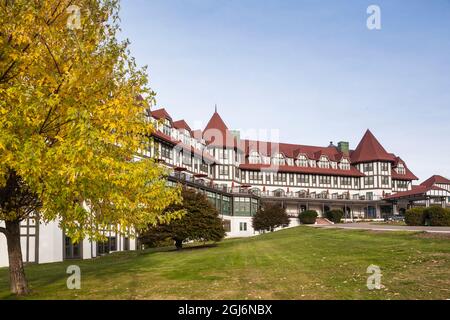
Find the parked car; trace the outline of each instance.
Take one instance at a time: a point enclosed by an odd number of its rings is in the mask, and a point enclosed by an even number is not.
[[[402,215],[395,215],[387,217],[386,221],[397,222],[403,222],[405,221],[405,217]]]

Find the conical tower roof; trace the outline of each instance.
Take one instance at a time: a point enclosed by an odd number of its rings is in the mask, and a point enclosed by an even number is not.
[[[370,130],[367,130],[357,147],[351,154],[351,163],[359,163],[377,161],[393,161],[395,160],[393,155],[388,153],[381,144],[372,133]]]

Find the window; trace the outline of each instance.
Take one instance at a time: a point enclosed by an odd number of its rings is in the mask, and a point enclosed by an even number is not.
[[[372,172],[373,170],[373,163],[365,163],[363,166],[363,171],[366,172]]]
[[[222,214],[226,215],[230,215],[231,211],[231,206],[230,201],[231,203],[230,197],[226,196],[223,196],[222,201]]]
[[[331,177],[329,176],[319,176],[319,184],[323,185],[326,184],[331,184]]]
[[[253,150],[250,154],[249,159],[249,163],[253,164],[257,164],[261,163],[261,158],[258,152],[254,151]]]
[[[293,174],[289,174],[289,185],[295,185],[295,175]]]
[[[307,184],[309,183],[309,176],[305,174],[299,174],[298,176],[297,174],[297,179],[298,183]]]
[[[389,177],[387,176],[382,176],[381,179],[381,184],[385,186],[388,186],[389,184]]]
[[[234,215],[239,216],[251,216],[251,205],[250,198],[239,197],[235,197],[237,198],[234,198]]]
[[[302,155],[300,156],[299,156],[297,161],[296,161],[298,166],[305,167],[309,166],[308,165],[308,158],[307,160],[306,156]]]
[[[171,135],[171,130],[170,121],[168,120],[164,120],[163,127],[163,133],[169,136]]]
[[[275,173],[273,174],[274,184],[286,184],[287,180],[287,177],[285,173]]]
[[[261,172],[253,171],[249,171],[249,181],[252,182],[261,182],[262,184],[263,178],[262,174]]]
[[[130,239],[127,237],[125,237],[124,240],[124,246],[123,250],[125,251],[129,251],[130,249]]]
[[[169,146],[162,144],[161,145],[161,157],[168,159],[172,159],[172,148],[169,147]]]
[[[229,167],[227,166],[219,166],[219,175],[226,176],[230,175],[229,174]]]
[[[407,181],[397,181],[397,188],[407,188]]]
[[[340,169],[345,170],[350,170],[350,165],[347,159],[343,159],[339,165],[340,167]]]
[[[365,177],[364,180],[364,185],[367,186],[373,186],[374,184],[374,177]]]
[[[247,223],[245,222],[240,222],[240,231],[247,231]]]
[[[275,155],[272,159],[272,163],[276,165],[283,165],[285,164],[285,160],[282,154],[279,153]]]
[[[321,168],[329,168],[329,162],[327,158],[325,157],[321,157],[319,161],[318,166]]]
[[[350,186],[351,184],[351,178],[349,177],[341,177],[341,185],[344,186]]]
[[[366,200],[373,200],[373,192],[367,192],[366,195]]]
[[[227,160],[229,158],[228,155],[228,150],[226,149],[218,149],[218,154],[219,160]]]
[[[64,259],[80,259],[82,258],[81,253],[81,244],[80,242],[76,243],[73,243],[71,238],[65,235],[64,236]]]
[[[114,236],[110,237],[107,237],[105,241],[103,241],[97,242],[97,255],[101,255],[106,254],[112,251],[117,251],[117,238]]]
[[[201,164],[200,165],[200,171],[206,173],[208,173],[208,165],[204,163],[203,163]]]
[[[183,164],[187,165],[191,165],[192,161],[192,158],[190,152],[183,151],[182,162]]]
[[[396,170],[398,174],[406,174],[406,170],[404,166],[402,166],[404,165],[400,163],[397,168]]]
[[[389,164],[387,163],[381,163],[381,171],[386,172],[390,171],[389,170]]]

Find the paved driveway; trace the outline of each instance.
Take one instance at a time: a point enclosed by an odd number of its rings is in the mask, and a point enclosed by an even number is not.
[[[342,223],[344,224],[326,225],[313,225],[313,227],[328,228],[334,228],[353,229],[364,230],[387,231],[423,231],[433,233],[450,233],[450,227],[436,227],[414,226],[406,226],[390,225],[386,225],[370,223]]]

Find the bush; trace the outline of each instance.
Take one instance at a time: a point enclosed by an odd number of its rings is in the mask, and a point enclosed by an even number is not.
[[[433,207],[426,208],[424,211],[424,221],[426,225],[435,226],[450,226],[450,211],[449,209],[445,209],[439,206],[431,206]]]
[[[218,214],[217,209],[209,201],[205,195],[189,189],[182,189],[183,202],[179,204],[175,204],[167,208],[168,211],[177,211],[184,210],[185,214],[179,219],[173,220],[168,224],[162,224],[152,225],[142,232],[140,238],[140,242],[145,245],[151,246],[158,245],[162,243],[167,243],[168,238],[172,239],[172,243],[175,242],[176,248],[181,249],[184,241],[199,241],[203,242],[210,241],[219,241],[223,239],[225,235],[225,231],[223,227],[223,223]]]
[[[318,215],[316,211],[312,210],[306,210],[308,211],[301,212],[299,215],[299,219],[302,224],[314,224]]]
[[[278,205],[263,204],[261,208],[258,211],[253,218],[252,223],[254,229],[258,231],[265,231],[265,230],[273,232],[277,227],[286,227],[289,225],[290,221],[285,209]]]
[[[342,218],[343,218],[344,214],[344,213],[342,210],[338,209],[337,210],[333,210],[325,212],[325,217],[329,220],[335,223],[340,223]]]
[[[410,226],[421,226],[425,224],[425,220],[424,209],[426,208],[411,208],[405,212],[405,223]]]

